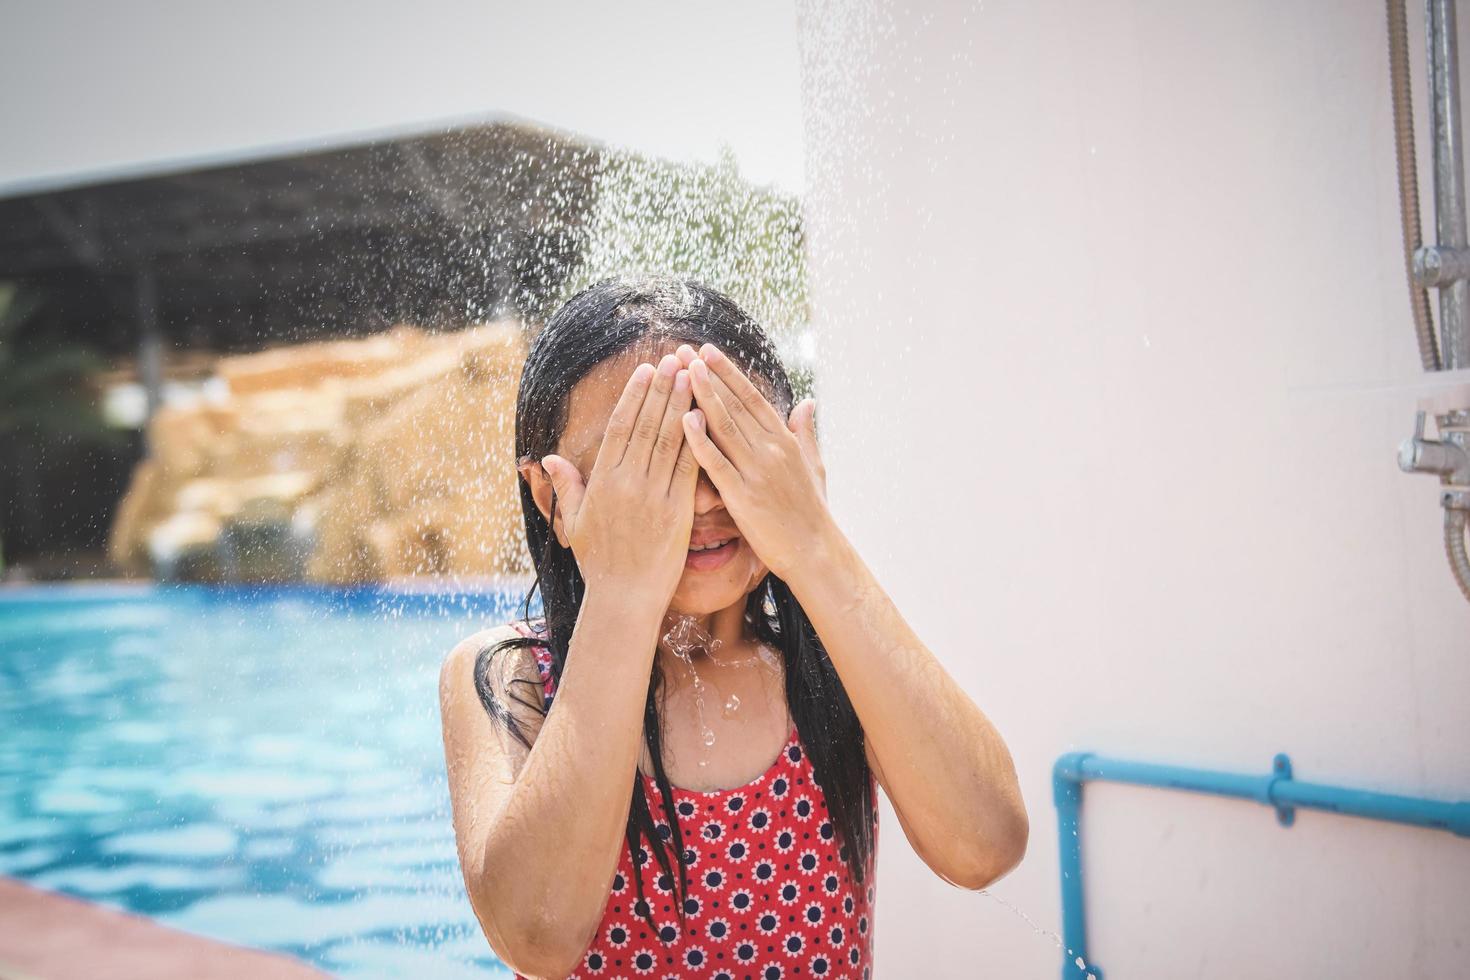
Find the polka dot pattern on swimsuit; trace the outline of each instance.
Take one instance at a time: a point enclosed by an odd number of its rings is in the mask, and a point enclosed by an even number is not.
[[[709,792],[672,789],[689,859],[689,889],[685,900],[686,932],[679,931],[677,886],[643,845],[635,862],[624,846],[599,928],[571,978],[708,978],[712,980],[782,980],[786,978],[845,978],[871,980],[877,812],[873,812],[875,845],[861,886],[854,880],[798,732],[794,727],[781,753],[765,773],[744,786]],[[640,776],[661,838],[672,839],[658,788],[652,777]],[[549,707],[555,692],[547,649],[535,648]],[[657,929],[636,908],[635,865],[639,871]],[[521,635],[534,635],[544,624],[513,623]]]

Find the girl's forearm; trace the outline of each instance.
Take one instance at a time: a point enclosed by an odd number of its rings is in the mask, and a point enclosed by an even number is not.
[[[957,884],[980,888],[1018,862],[1026,844],[1027,820],[1011,755],[998,731],[912,630],[845,535],[833,522],[815,537],[801,565],[788,571],[787,583],[806,612],[840,676],[884,776],[885,787],[917,850],[934,869]]]
[[[587,947],[601,917],[622,847],[642,742],[643,716],[653,656],[664,612],[657,602],[640,602],[633,596],[589,595],[583,601],[553,707],[543,724],[485,850],[482,878],[491,894],[485,897],[519,923],[522,942],[572,969],[574,957]]]

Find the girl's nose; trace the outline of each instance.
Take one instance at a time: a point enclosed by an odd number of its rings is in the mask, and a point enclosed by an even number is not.
[[[701,467],[696,487],[694,503],[695,514],[702,515],[722,506],[722,499],[705,470]]]

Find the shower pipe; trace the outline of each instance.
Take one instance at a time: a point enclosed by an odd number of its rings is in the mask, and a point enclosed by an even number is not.
[[[1470,838],[1470,801],[1450,802],[1378,793],[1357,789],[1295,781],[1289,757],[1283,753],[1275,755],[1270,775],[1239,774],[1102,757],[1086,751],[1060,755],[1053,768],[1054,800],[1058,815],[1064,952],[1061,980],[1103,980],[1103,972],[1088,959],[1080,828],[1083,783],[1103,781],[1186,791],[1255,801],[1274,808],[1280,825],[1292,827],[1297,807],[1445,831]]]
[[[1453,370],[1470,367],[1470,279],[1464,277],[1467,237],[1463,134],[1461,115],[1455,0],[1426,0],[1426,26],[1431,93],[1431,113],[1433,132],[1434,188],[1437,244],[1434,250],[1420,250],[1417,264],[1428,269],[1434,265],[1432,256],[1439,256],[1441,267],[1455,270],[1459,275],[1439,275],[1436,282],[1440,292],[1440,356],[1443,369]]]
[[[1405,0],[1386,0],[1394,138],[1404,255],[1417,344],[1423,369],[1433,371],[1470,368],[1470,249],[1467,245],[1467,210],[1460,103],[1455,0],[1426,0],[1425,21],[1433,140],[1436,246],[1423,247],[1419,211]],[[1470,602],[1470,562],[1466,542],[1467,519],[1470,515],[1470,408],[1452,408],[1436,416],[1440,441],[1424,440],[1423,412],[1418,419],[1415,436],[1401,446],[1398,463],[1405,472],[1429,473],[1441,477],[1445,554],[1460,591]],[[1426,289],[1438,288],[1441,336],[1437,345]]]
[[[1403,235],[1405,271],[1409,289],[1416,336],[1423,370],[1436,372],[1442,368],[1427,291],[1415,277],[1415,257],[1422,245],[1422,232],[1420,218],[1406,11],[1406,0],[1387,0],[1387,12],[1394,135],[1401,222]]]

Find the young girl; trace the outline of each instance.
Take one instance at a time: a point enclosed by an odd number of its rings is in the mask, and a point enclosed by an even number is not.
[[[502,960],[523,977],[871,977],[878,784],[888,795],[910,844],[938,875],[959,886],[979,890],[1017,866],[1025,851],[1029,825],[1009,752],[999,734],[908,626],[827,509],[811,398],[792,408],[792,386],[767,336],[727,297],[695,282],[654,278],[600,283],[578,294],[554,315],[532,345],[520,380],[515,433],[526,534],[546,614],[470,636],[448,655],[440,677],[443,729],[458,848],[468,894],[489,943]]]

